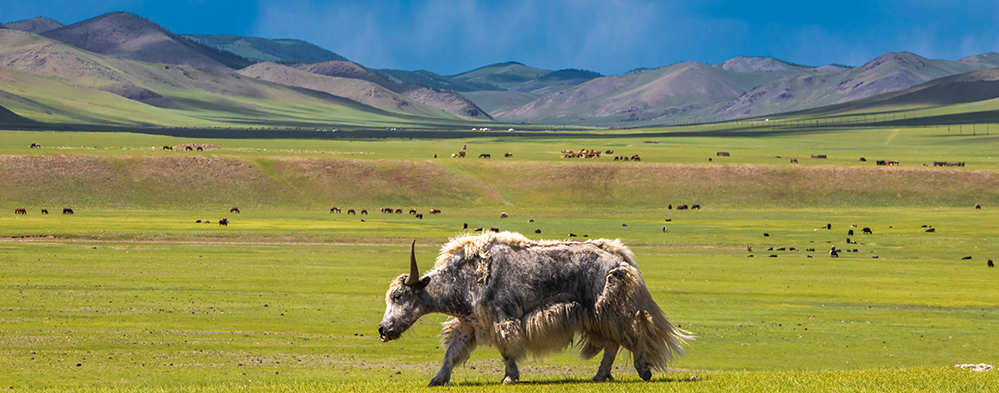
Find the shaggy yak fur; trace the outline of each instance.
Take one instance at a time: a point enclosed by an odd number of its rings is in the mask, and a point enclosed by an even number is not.
[[[520,380],[516,362],[528,354],[539,355],[564,349],[576,343],[582,358],[589,359],[604,351],[603,358],[594,381],[612,380],[611,371],[615,356],[622,347],[632,353],[636,370],[644,380],[651,379],[651,369],[664,369],[673,358],[684,353],[681,344],[692,338],[689,333],[670,324],[646,287],[632,252],[618,240],[596,239],[584,242],[543,240],[533,241],[517,233],[506,232],[496,233],[487,232],[480,235],[467,235],[455,238],[443,247],[433,269],[421,278],[411,249],[411,273],[401,275],[392,281],[386,296],[387,309],[379,328],[381,340],[386,342],[397,338],[424,314],[443,313],[450,316],[444,324],[441,341],[446,348],[443,364],[430,386],[448,384],[453,366],[463,364],[477,345],[495,346],[504,358],[506,369],[503,383],[514,383]]]

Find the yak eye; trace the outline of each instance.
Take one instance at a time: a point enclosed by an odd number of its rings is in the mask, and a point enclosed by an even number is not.
[[[398,301],[401,299],[402,295],[403,294],[396,292],[398,293],[393,294],[392,296],[392,300],[394,301]]]

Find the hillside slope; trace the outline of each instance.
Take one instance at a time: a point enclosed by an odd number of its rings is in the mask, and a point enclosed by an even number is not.
[[[294,86],[320,91],[386,110],[425,116],[440,116],[444,111],[429,107],[407,98],[375,83],[360,79],[334,77],[316,74],[291,67],[268,62],[256,64],[238,71],[240,75],[283,85]]]
[[[712,115],[720,119],[725,119],[799,110],[838,104],[905,89],[938,78],[974,71],[983,66],[942,60],[931,60],[906,52],[888,53],[871,60],[862,66],[847,70],[811,73],[782,79],[771,84],[756,87],[736,99],[722,105],[713,111]]]
[[[280,63],[313,63],[339,60],[343,61],[347,59],[335,53],[305,41],[294,39],[269,39],[254,37],[227,35],[183,35],[183,37],[199,43],[219,50],[226,51],[255,62],[261,62],[266,61]]]
[[[330,62],[290,65],[294,68],[311,73],[333,77],[365,80],[371,82],[429,107],[439,109],[449,113],[471,118],[482,119],[492,119],[488,114],[463,96],[454,92],[431,89],[418,84],[400,84],[390,81],[379,74],[360,65],[349,61],[330,61]]]
[[[143,63],[88,51],[37,35],[14,30],[0,30],[0,105],[27,119],[49,123],[101,124],[141,126],[196,126],[200,127],[269,125],[302,126],[339,124],[423,124],[449,120],[447,116],[417,117],[390,112],[326,93],[246,78],[226,68],[201,69],[187,65],[167,65]]]
[[[52,19],[44,17],[37,17],[29,19],[5,24],[4,26],[11,29],[23,31],[38,34],[58,28],[63,27],[64,25]]]
[[[241,68],[248,66],[251,62],[233,54],[207,47],[172,33],[154,23],[133,14],[117,12],[103,15],[70,25],[41,33],[45,36],[80,48],[124,58],[152,63],[192,65],[201,68]]]
[[[632,72],[627,74],[597,78],[566,90],[554,92],[516,109],[497,113],[498,118],[525,121],[537,121],[609,123],[655,119],[689,111],[697,111],[710,103],[736,98],[745,91],[765,81],[769,75],[749,73],[732,73],[719,68],[695,62],[686,62],[651,70]]]

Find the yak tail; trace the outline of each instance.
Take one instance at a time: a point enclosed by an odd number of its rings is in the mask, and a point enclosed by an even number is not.
[[[691,333],[674,326],[668,321],[660,308],[654,301],[637,268],[629,263],[623,263],[618,267],[609,271],[603,291],[596,303],[596,326],[592,326],[589,334],[584,334],[581,354],[584,358],[593,356],[602,349],[600,344],[594,341],[601,339],[609,339],[620,343],[637,356],[643,355],[653,369],[664,370],[675,357],[685,354],[682,345],[695,338]]]

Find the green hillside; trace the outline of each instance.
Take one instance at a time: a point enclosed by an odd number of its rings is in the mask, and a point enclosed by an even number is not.
[[[543,70],[527,66],[518,62],[505,62],[507,63],[492,64],[469,71],[450,76],[451,79],[463,82],[483,84],[496,86],[501,89],[508,89],[517,85],[539,78],[552,72],[548,70]]]
[[[346,61],[347,59],[335,53],[305,41],[294,39],[268,39],[256,37],[225,35],[198,35],[182,35],[184,37],[213,48],[226,51],[255,62],[298,63],[314,63],[330,61]]]

